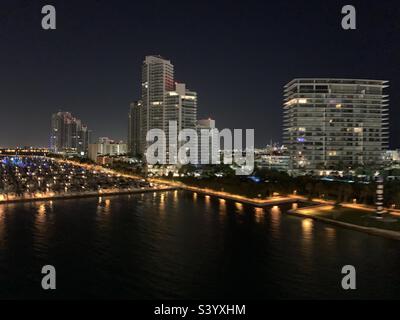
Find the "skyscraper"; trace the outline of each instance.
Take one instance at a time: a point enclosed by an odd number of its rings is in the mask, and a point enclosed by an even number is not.
[[[170,121],[176,121],[178,134],[180,130],[187,128],[196,128],[197,112],[197,93],[187,89],[185,84],[174,82],[174,67],[169,60],[165,59],[160,56],[146,56],[142,68],[142,80],[141,101],[131,107],[130,118],[130,126],[129,133],[131,137],[129,145],[133,153],[143,155],[147,148],[146,135],[149,130],[154,129],[160,129],[164,131],[168,141]],[[167,151],[169,146],[165,146]]]
[[[169,121],[177,121],[178,126],[178,130],[190,128],[194,129],[196,127],[197,117],[197,93],[186,88],[186,85],[183,83],[175,83],[175,90],[167,92],[165,97],[164,114],[164,126],[168,126]]]
[[[82,156],[87,155],[91,132],[89,131],[87,126],[79,119],[73,117],[71,113],[67,112],[59,112],[52,115],[51,124],[50,149],[56,153],[67,153],[76,154]]]
[[[164,129],[167,145],[165,146],[167,150],[173,153],[167,152],[167,158],[170,163],[174,163],[178,160],[177,157],[172,155],[177,154],[170,148],[176,148],[176,151],[185,142],[170,141],[170,134],[174,137],[178,137],[180,131],[184,129],[195,129],[197,118],[197,93],[187,89],[185,84],[181,83],[175,83],[175,90],[166,93],[164,105]],[[169,125],[173,123],[176,124],[176,128]]]
[[[160,129],[165,130],[164,121],[164,109],[166,92],[175,90],[174,83],[174,68],[170,61],[159,56],[146,56],[142,66],[142,100],[141,127],[141,139],[140,152],[144,153],[147,148],[146,137],[147,132],[151,129]]]
[[[142,104],[141,101],[136,101],[131,103],[128,117],[128,152],[130,155],[137,156],[141,153],[140,150],[140,129],[141,117],[140,119],[141,112],[141,108]]]
[[[343,170],[347,168],[356,168],[360,166],[379,166],[382,162],[382,155],[388,144],[388,96],[383,93],[384,89],[389,86],[387,81],[375,80],[345,79],[317,79],[295,79],[284,86],[284,129],[283,138],[291,157],[290,168],[295,171],[300,170]]]
[[[198,164],[208,164],[212,163],[212,153],[219,154],[219,150],[215,146],[213,151],[212,149],[214,145],[213,142],[213,134],[212,129],[216,129],[215,124],[215,120],[210,118],[206,119],[201,119],[197,121],[196,129],[198,137]]]

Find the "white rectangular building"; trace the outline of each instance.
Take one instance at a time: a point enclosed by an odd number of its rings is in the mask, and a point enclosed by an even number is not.
[[[105,137],[101,138],[100,137],[98,143],[94,144],[89,144],[89,159],[96,162],[98,156],[116,156],[123,155],[127,154],[127,144],[123,143],[122,141],[118,142],[115,142],[115,141]]]
[[[381,166],[383,158],[383,153],[388,145],[388,95],[384,94],[384,89],[388,87],[388,81],[376,80],[348,79],[334,79],[317,78],[313,79],[294,79],[284,86],[284,125],[283,140],[288,149],[290,156],[290,170],[297,171],[339,170],[352,169],[364,166]]]

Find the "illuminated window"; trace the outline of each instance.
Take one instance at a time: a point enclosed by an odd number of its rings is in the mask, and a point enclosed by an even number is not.
[[[305,98],[301,99],[293,99],[287,102],[286,105],[289,106],[297,103],[301,104],[305,104],[307,103],[307,99],[303,99]]]
[[[297,99],[293,99],[289,101],[285,104],[288,106],[292,105],[293,104],[297,103]]]
[[[194,96],[186,96],[188,95],[181,97],[184,99],[190,100],[194,100],[197,98]]]

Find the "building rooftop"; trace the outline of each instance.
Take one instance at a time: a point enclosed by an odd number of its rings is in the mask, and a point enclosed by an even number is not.
[[[336,78],[296,78],[288,82],[284,87],[286,88],[291,86],[296,83],[317,83],[336,84],[340,84],[351,85],[355,84],[370,85],[375,85],[388,87],[387,83],[389,83],[389,81],[385,80],[363,79],[356,79]]]
[[[171,61],[165,58],[160,55],[149,55],[145,57],[145,62],[155,62],[159,61],[171,63]]]

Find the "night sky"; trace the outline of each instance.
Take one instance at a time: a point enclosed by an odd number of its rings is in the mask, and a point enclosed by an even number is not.
[[[400,100],[400,1],[332,1],[287,1],[216,1],[172,1],[70,0],[66,1],[0,0],[0,107],[1,113],[0,146],[14,146],[19,145],[48,146],[51,114],[60,110],[69,111],[86,122],[96,137],[101,136],[126,140],[128,107],[130,102],[140,97],[141,65],[145,55],[159,54],[171,60],[175,67],[176,81],[185,82],[189,88],[198,92],[199,99],[198,118],[209,117],[216,119],[217,128],[255,128],[256,145],[263,146],[271,140],[281,141],[283,85],[295,77],[324,77],[384,79],[390,81],[391,148],[400,147],[399,127],[396,122],[400,117],[398,107]],[[46,4],[55,5],[57,12],[57,30],[47,32],[41,28],[41,7]],[[357,30],[346,31],[341,28],[341,7],[347,4],[353,4],[357,10]]]

